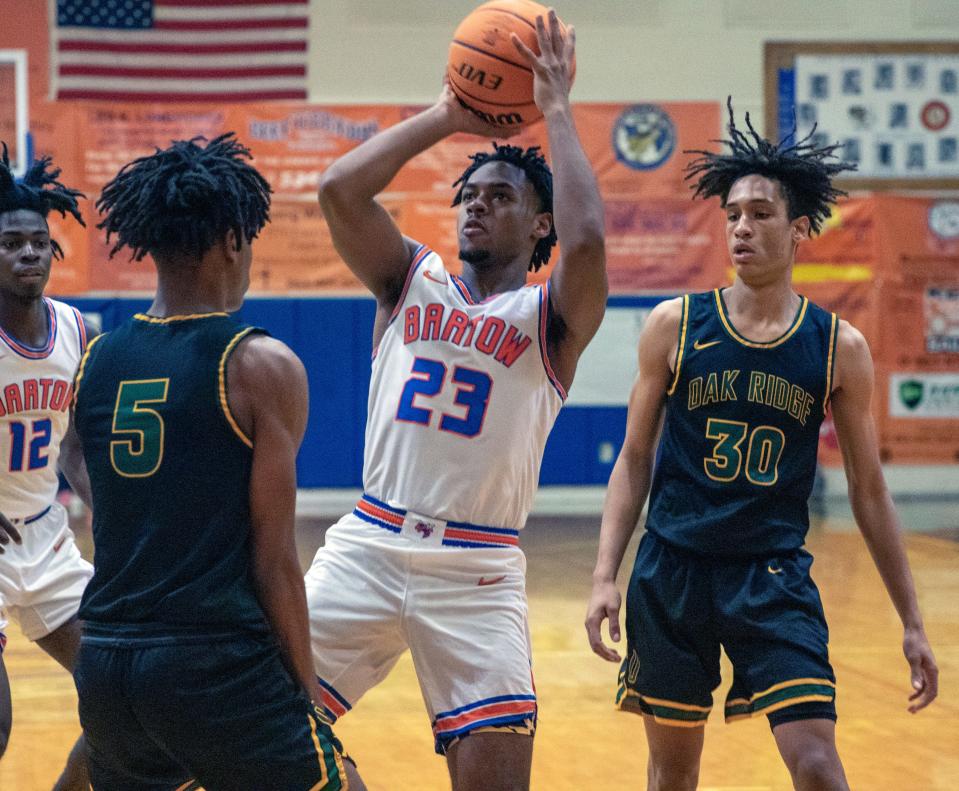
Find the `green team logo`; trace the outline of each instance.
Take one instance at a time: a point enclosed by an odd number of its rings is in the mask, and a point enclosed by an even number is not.
[[[638,678],[640,667],[640,660],[637,651],[634,649],[630,654],[627,671],[627,679],[630,686],[634,686]]]
[[[907,408],[911,410],[916,409],[923,399],[924,391],[924,384],[916,380],[907,380],[900,383],[899,388],[900,399]]]

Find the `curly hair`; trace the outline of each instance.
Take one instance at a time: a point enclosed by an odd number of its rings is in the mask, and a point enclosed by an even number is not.
[[[539,212],[553,212],[553,182],[551,170],[537,145],[526,149],[510,145],[500,145],[494,142],[492,153],[483,151],[469,155],[472,162],[452,186],[459,187],[451,205],[455,207],[461,203],[463,190],[473,173],[487,163],[501,161],[514,165],[526,174],[540,200]],[[537,271],[542,266],[548,263],[552,249],[558,243],[555,227],[551,225],[549,234],[537,242],[528,267],[530,271]]]
[[[715,141],[726,145],[730,153],[722,154],[700,150],[691,150],[684,153],[701,154],[686,167],[685,180],[693,180],[694,198],[719,196],[724,207],[733,183],[748,175],[758,174],[780,183],[786,200],[789,220],[807,215],[812,233],[818,233],[824,220],[831,215],[830,205],[847,193],[833,186],[832,179],[841,172],[855,169],[857,165],[835,158],[835,152],[843,145],[838,143],[820,147],[811,142],[816,129],[815,125],[806,137],[794,143],[795,130],[775,145],[755,131],[747,112],[745,118],[748,135],[735,126],[731,97],[726,102],[729,115],[728,131],[731,139]]]
[[[83,226],[85,225],[79,207],[77,198],[86,197],[82,192],[65,186],[58,181],[61,172],[61,168],[51,168],[52,158],[47,155],[31,163],[23,177],[17,180],[13,174],[7,144],[0,141],[0,214],[21,210],[37,212],[45,219],[51,211],[59,212],[64,218],[68,212]],[[50,242],[53,255],[60,260],[63,255],[62,247],[52,238]]]
[[[105,218],[97,227],[106,230],[108,244],[113,234],[117,238],[110,252],[111,257],[125,246],[131,250],[131,259],[139,261],[148,253],[156,259],[170,261],[184,256],[199,259],[232,229],[236,236],[237,250],[244,240],[249,244],[269,221],[270,186],[259,172],[245,160],[253,158],[250,151],[235,139],[235,133],[227,132],[208,142],[202,137],[175,141],[167,148],[128,163],[105,187],[96,205]]]

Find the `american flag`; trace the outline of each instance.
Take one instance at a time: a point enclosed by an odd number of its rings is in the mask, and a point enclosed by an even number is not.
[[[224,102],[305,99],[309,24],[309,0],[56,0],[56,19],[53,26],[52,45],[51,92],[54,99],[92,99],[122,101],[195,101]]]

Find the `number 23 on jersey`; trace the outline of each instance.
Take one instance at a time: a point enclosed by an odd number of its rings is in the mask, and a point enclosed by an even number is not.
[[[424,403],[440,394],[448,380],[455,388],[454,403],[465,411],[459,415],[442,413],[438,423],[438,429],[470,438],[476,437],[481,433],[492,389],[492,379],[484,372],[461,366],[455,366],[450,373],[443,362],[418,356],[413,362],[411,375],[404,385],[395,419],[430,427],[434,410]]]

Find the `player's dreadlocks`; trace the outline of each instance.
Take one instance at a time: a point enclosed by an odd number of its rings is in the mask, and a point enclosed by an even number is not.
[[[841,144],[818,147],[811,141],[816,129],[815,124],[809,135],[796,142],[792,142],[795,132],[775,145],[755,132],[748,113],[744,117],[749,134],[744,134],[735,126],[731,97],[727,101],[729,116],[728,130],[731,139],[716,141],[726,145],[731,153],[721,154],[699,150],[684,152],[702,155],[687,166],[685,179],[694,179],[694,197],[708,198],[719,195],[723,206],[733,184],[744,176],[756,174],[775,180],[780,184],[786,198],[789,220],[808,215],[812,233],[818,233],[824,220],[831,215],[830,205],[847,193],[832,186],[831,179],[842,171],[855,169],[855,164],[835,159],[834,154]]]
[[[65,186],[57,180],[61,172],[60,168],[48,169],[52,162],[51,157],[45,156],[33,162],[28,168],[22,179],[18,180],[13,175],[6,143],[0,143],[0,214],[20,210],[27,210],[35,212],[46,218],[50,211],[58,211],[63,217],[69,212],[81,225],[85,225],[79,209],[77,197],[86,197],[79,191]],[[62,249],[56,241],[51,238],[50,242],[53,255],[59,259],[63,257]]]
[[[463,190],[472,174],[480,167],[490,162],[501,161],[509,163],[524,171],[534,188],[540,200],[540,212],[553,212],[553,191],[552,174],[545,159],[540,153],[540,147],[534,146],[527,149],[510,145],[499,145],[493,142],[493,153],[480,152],[470,155],[472,162],[452,186],[459,187],[451,206],[456,206],[461,203]],[[529,270],[536,271],[549,261],[552,247],[558,242],[555,227],[551,226],[549,234],[537,242],[530,260]]]
[[[227,132],[208,142],[202,137],[172,142],[171,147],[127,163],[104,189],[96,206],[106,217],[97,227],[107,231],[107,242],[114,233],[117,239],[110,252],[111,257],[123,247],[131,248],[133,260],[140,261],[147,253],[163,261],[175,261],[184,257],[199,259],[232,228],[236,236],[238,250],[242,241],[251,242],[268,221],[271,189],[259,172],[244,160],[252,158],[249,150],[235,139],[233,132]]]

